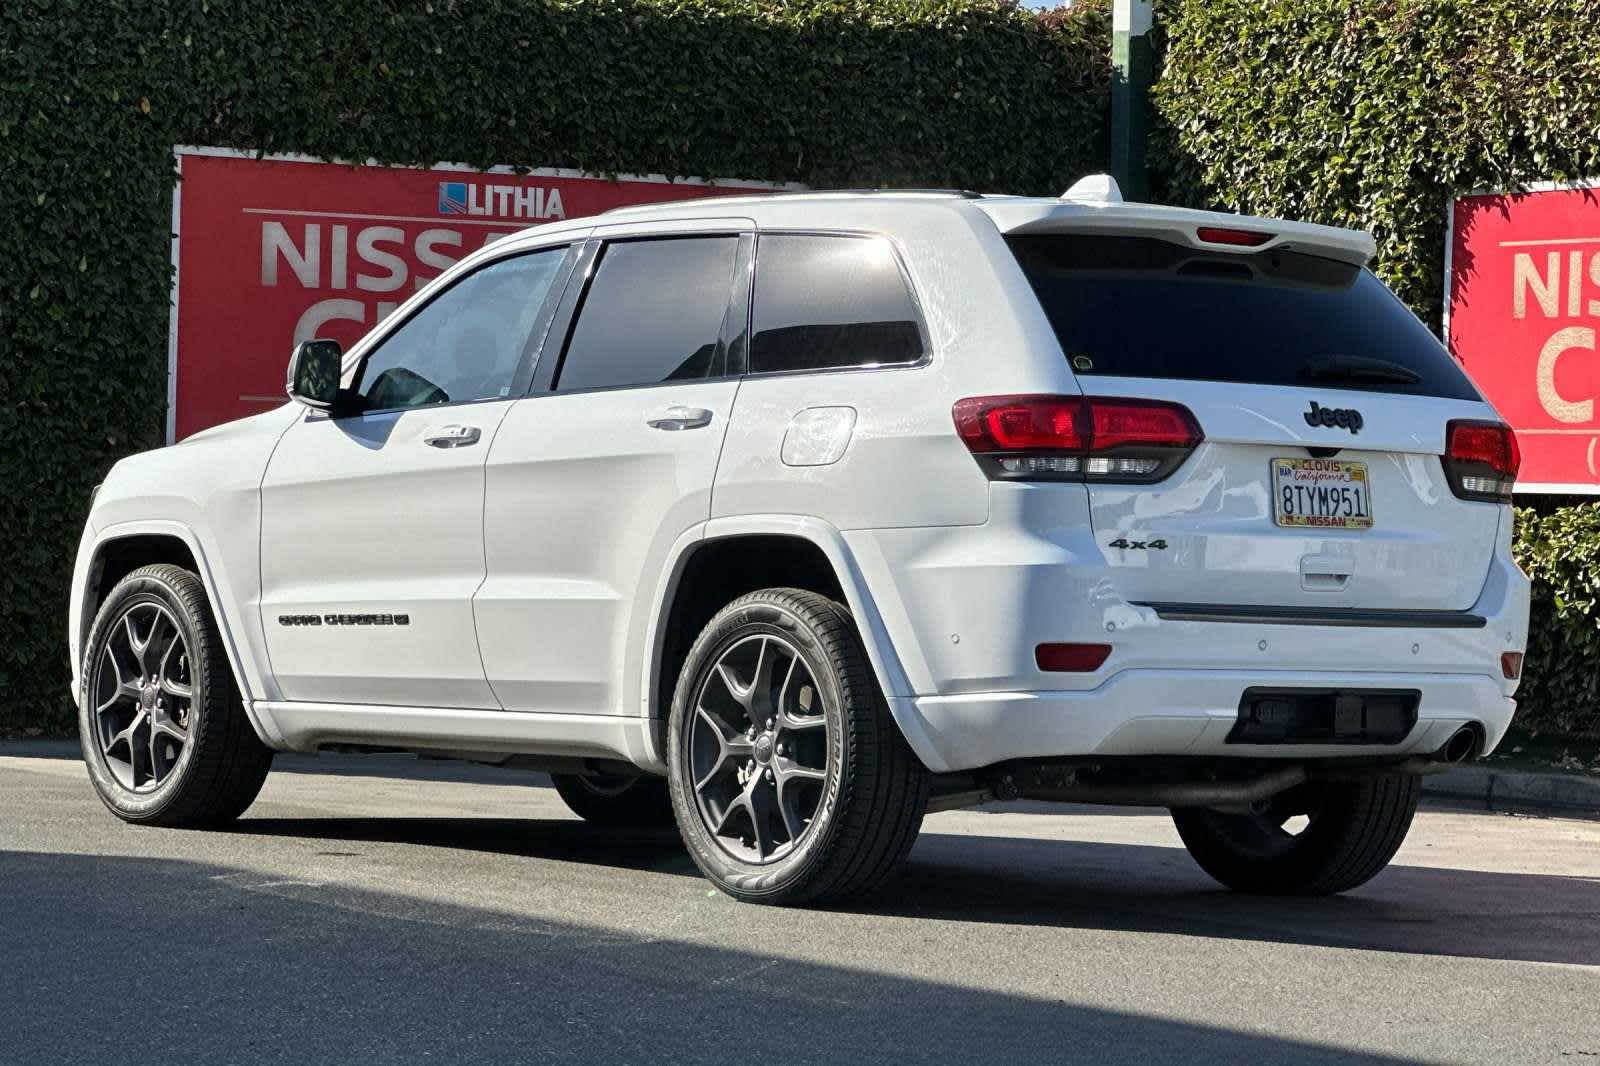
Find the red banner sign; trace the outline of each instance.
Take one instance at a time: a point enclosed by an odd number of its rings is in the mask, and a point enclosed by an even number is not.
[[[1523,455],[1518,492],[1600,493],[1600,349],[1600,188],[1566,185],[1540,187],[1514,194],[1476,194],[1458,198],[1452,206],[1447,251],[1447,333],[1450,350],[1517,433]]]
[[[176,155],[181,179],[173,196],[173,257],[176,273],[169,356],[169,440],[284,402],[284,371],[294,342],[316,336],[335,337],[348,348],[403,301],[459,258],[506,234],[555,220],[591,215],[617,206],[771,189],[767,184],[625,177],[613,181],[560,170],[513,171],[361,166],[207,148],[178,148]]]

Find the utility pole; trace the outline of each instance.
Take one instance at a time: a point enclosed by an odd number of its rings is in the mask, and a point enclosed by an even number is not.
[[[1145,152],[1148,123],[1148,91],[1153,78],[1154,57],[1151,36],[1153,21],[1152,0],[1113,0],[1111,169],[1127,200],[1142,201],[1148,197]]]

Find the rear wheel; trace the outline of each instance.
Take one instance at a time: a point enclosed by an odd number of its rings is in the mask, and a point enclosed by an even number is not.
[[[87,642],[79,704],[80,741],[90,778],[102,800],[118,817],[133,823],[173,827],[213,827],[236,819],[259,794],[273,755],[259,740],[246,717],[204,590],[196,574],[164,563],[133,571],[112,590],[100,608]]]
[[[1204,809],[1173,809],[1172,815],[1183,842],[1196,862],[1211,876],[1233,890],[1260,894],[1323,895],[1347,891],[1368,881],[1388,864],[1409,831],[1421,791],[1416,775],[1394,774],[1357,780],[1308,783],[1274,797],[1246,815]]]
[[[741,597],[713,617],[690,651],[679,679],[671,713],[668,744],[672,807],[688,849],[702,872],[724,892],[744,901],[782,904],[843,899],[873,891],[897,869],[915,840],[928,799],[929,775],[906,744],[879,691],[851,617],[842,605],[812,591],[770,588]]]
[[[569,809],[586,821],[596,825],[615,827],[654,827],[672,825],[673,819],[665,778],[640,774],[629,775],[592,772],[581,774],[552,774],[553,785]]]

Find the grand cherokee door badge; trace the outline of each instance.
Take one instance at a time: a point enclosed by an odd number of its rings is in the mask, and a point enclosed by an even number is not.
[[[291,627],[320,626],[409,626],[410,622],[409,614],[374,613],[329,613],[324,615],[312,614],[286,614],[278,616],[279,625]]]

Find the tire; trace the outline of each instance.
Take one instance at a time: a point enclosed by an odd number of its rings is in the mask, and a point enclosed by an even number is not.
[[[555,789],[569,809],[591,824],[607,827],[665,827],[674,823],[666,779],[646,774],[626,777],[603,774],[551,774]]]
[[[1212,877],[1235,891],[1260,894],[1315,896],[1343,892],[1367,882],[1390,862],[1409,830],[1420,797],[1420,780],[1416,775],[1395,774],[1352,781],[1323,782],[1304,785],[1278,797],[1260,814],[1231,814],[1205,809],[1174,809],[1171,814],[1190,856]],[[1298,813],[1310,819],[1298,835],[1286,831],[1282,824]]]
[[[676,686],[668,730],[669,785],[673,812],[690,855],[709,880],[730,896],[749,903],[784,904],[834,902],[871,893],[898,869],[916,838],[928,800],[930,775],[906,744],[878,688],[852,618],[843,606],[813,591],[768,588],[742,597],[722,609],[706,626],[688,653]]]
[[[156,564],[134,571],[115,586],[99,609],[86,644],[79,704],[79,733],[84,759],[97,794],[112,812],[129,823],[176,828],[215,828],[237,819],[257,796],[269,770],[273,753],[258,738],[248,720],[201,582],[194,573],[170,564]],[[135,639],[142,633],[145,644],[141,654]]]

